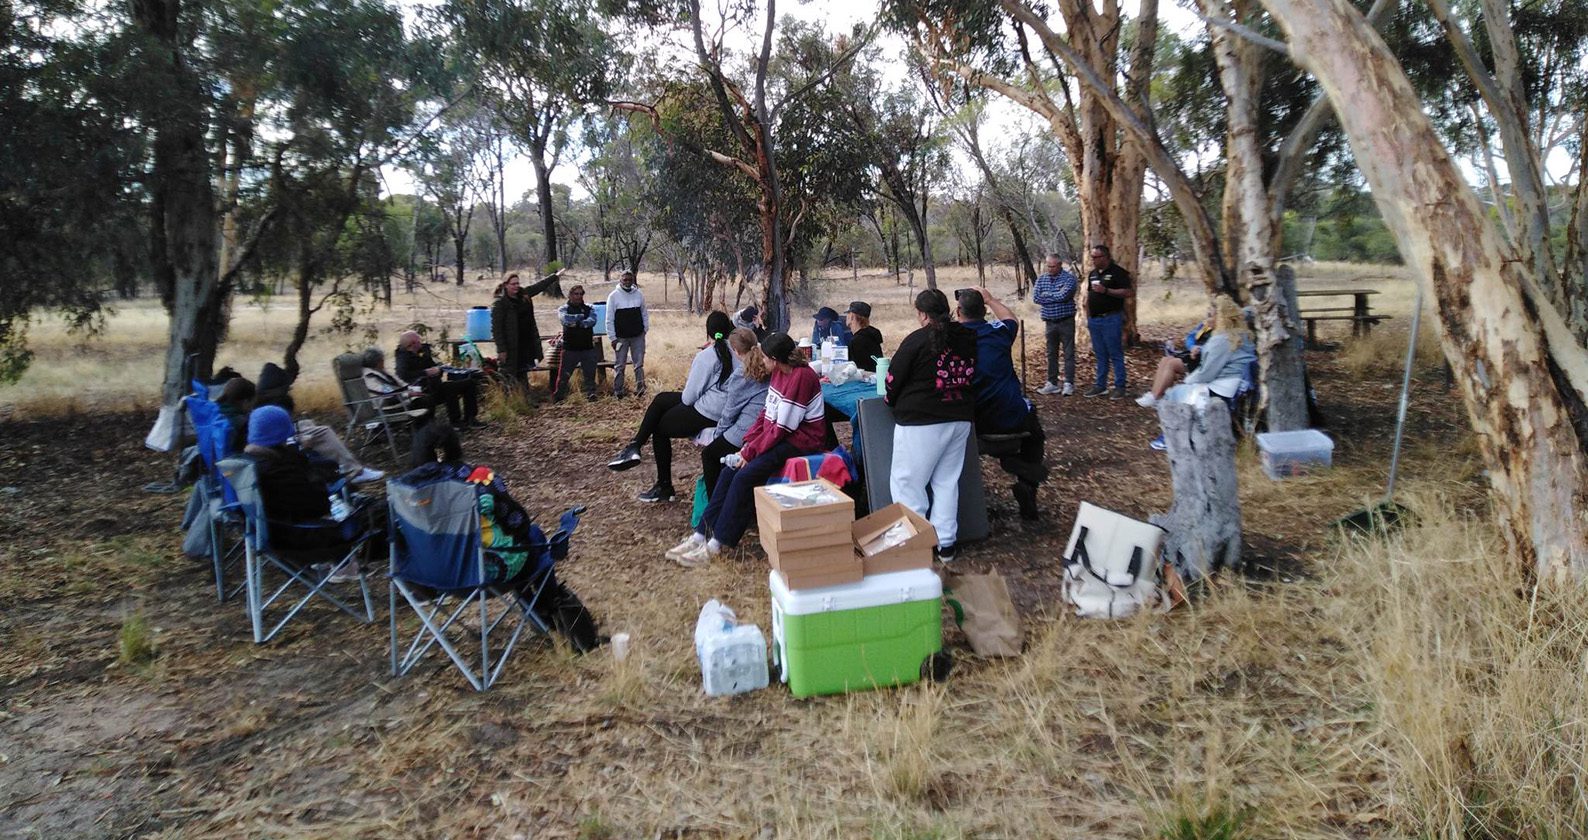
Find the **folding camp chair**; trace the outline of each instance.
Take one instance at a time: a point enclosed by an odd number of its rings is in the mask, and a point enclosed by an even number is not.
[[[244,524],[240,504],[230,485],[221,478],[219,462],[229,455],[231,425],[210,398],[208,386],[198,380],[193,380],[193,393],[184,399],[186,409],[195,431],[196,444],[204,469],[195,486],[195,493],[202,494],[204,524],[207,529],[217,597],[223,602],[243,589],[244,583],[239,583],[228,592],[226,586],[227,571],[234,568],[242,561],[245,550],[242,534]]]
[[[475,486],[449,479],[412,482],[400,478],[387,483],[389,512],[391,663],[393,676],[406,675],[433,646],[439,645],[476,691],[485,691],[496,682],[527,625],[542,633],[549,633],[548,626],[535,612],[556,561],[567,554],[569,540],[583,507],[562,513],[559,531],[548,537],[532,524],[529,564],[531,585],[518,590],[487,583],[486,552],[481,540],[479,502]],[[399,653],[398,594],[421,622],[403,653]],[[478,632],[465,627],[460,619],[477,609]],[[477,634],[478,654],[464,652]],[[428,600],[415,593],[418,586],[434,592]],[[491,601],[501,604],[501,614],[491,618]],[[493,647],[493,633],[499,641],[504,633],[507,639]]]
[[[417,416],[403,408],[388,406],[391,397],[371,394],[363,379],[362,357],[352,353],[343,353],[332,361],[349,419],[343,438],[353,443],[361,451],[383,438],[390,450],[394,463],[405,464],[397,446],[397,434],[406,431],[411,432]]]
[[[304,524],[270,524],[267,519],[257,481],[256,463],[246,458],[228,458],[219,463],[221,478],[235,493],[244,519],[245,573],[247,608],[256,645],[270,641],[311,601],[318,597],[364,623],[373,623],[374,614],[364,566],[360,566],[358,584],[364,607],[362,614],[329,589],[331,577],[351,562],[355,562],[369,540],[377,535],[376,531],[366,529],[345,541],[338,541],[334,547],[315,551],[291,551],[272,547],[271,530],[293,529],[303,533],[327,529],[341,530],[344,524],[328,520]],[[266,612],[280,601],[286,610],[267,631]],[[271,593],[265,594],[266,572],[279,573],[284,579]],[[289,593],[296,585],[305,592],[294,601]],[[315,570],[316,561],[327,561],[328,571]]]
[[[1241,384],[1233,397],[1226,399],[1231,411],[1232,429],[1237,439],[1255,434],[1260,421],[1260,373],[1259,362],[1255,359],[1249,363]]]

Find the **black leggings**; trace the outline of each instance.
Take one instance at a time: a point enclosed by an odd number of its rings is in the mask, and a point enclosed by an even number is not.
[[[715,421],[702,415],[692,407],[682,404],[682,393],[669,391],[657,394],[650,403],[633,441],[633,445],[642,446],[649,440],[652,445],[658,473],[657,484],[666,487],[672,487],[671,475],[672,457],[671,438],[692,438],[700,432],[715,425]]]
[[[741,447],[730,442],[725,437],[719,436],[710,444],[702,450],[701,460],[706,492],[708,499],[714,490],[719,476],[725,468],[721,461],[722,457],[739,451]]]

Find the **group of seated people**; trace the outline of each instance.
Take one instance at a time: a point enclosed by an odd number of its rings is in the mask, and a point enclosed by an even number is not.
[[[409,330],[400,335],[396,352],[396,373],[386,371],[384,353],[378,347],[369,347],[362,354],[362,379],[371,396],[380,398],[385,410],[411,412],[423,426],[438,404],[443,406],[453,427],[459,430],[474,430],[488,427],[478,417],[480,379],[477,371],[439,365],[434,359],[431,346],[423,341],[417,332]]]
[[[384,507],[362,494],[341,494],[339,488],[345,475],[335,459],[323,457],[324,448],[310,448],[304,420],[294,422],[288,410],[277,403],[241,410],[247,401],[227,401],[223,393],[223,410],[228,418],[243,417],[241,454],[256,463],[256,477],[266,519],[271,525],[271,546],[303,561],[336,560],[356,540],[368,538],[366,556],[377,555],[385,544],[386,520]],[[402,481],[453,480],[476,486],[487,585],[514,590],[527,597],[538,580],[530,576],[531,517],[509,494],[501,479],[490,468],[465,462],[457,430],[448,424],[432,423],[417,431],[411,468]],[[576,652],[585,653],[607,642],[578,596],[557,578],[554,570],[547,572],[541,596],[532,607],[544,624],[560,632]],[[345,562],[316,564],[332,584],[357,580],[362,573],[357,556]],[[225,389],[239,395],[253,386],[240,378],[229,381]],[[354,479],[368,481],[382,477],[382,473],[362,467]],[[350,504],[341,515],[333,514],[332,499],[340,496]],[[334,433],[322,426],[309,426],[323,431],[327,440],[336,441]],[[333,446],[345,450],[337,440]]]
[[[638,497],[642,502],[668,502],[680,497],[672,481],[672,440],[693,439],[700,444],[701,472],[710,498],[698,527],[666,555],[684,565],[697,566],[738,543],[753,514],[753,489],[783,470],[786,460],[831,449],[833,438],[820,380],[798,342],[783,332],[756,338],[754,312],[733,317],[713,311],[706,319],[707,344],[693,358],[683,391],[659,393],[651,402],[635,434],[607,464],[614,471],[630,470],[642,461],[642,448],[650,443],[657,466],[657,481]],[[934,289],[922,293],[915,299],[919,328],[904,339],[893,356],[884,387],[896,424],[889,488],[894,498],[931,520],[939,533],[939,556],[951,561],[956,553],[958,480],[972,421],[983,434],[1004,434],[1019,438],[1014,451],[999,460],[1016,479],[1014,493],[1023,518],[1037,517],[1037,488],[1046,478],[1043,429],[1015,374],[1011,351],[1019,326],[1011,311],[984,289],[960,290],[958,313],[951,313],[946,295]],[[855,300],[844,313],[850,361],[873,372],[883,351],[883,334],[869,323],[871,307]],[[833,331],[839,314],[824,306],[814,326]],[[986,320],[990,308],[997,320]]]

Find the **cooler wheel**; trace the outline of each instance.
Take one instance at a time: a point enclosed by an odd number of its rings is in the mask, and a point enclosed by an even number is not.
[[[935,652],[921,662],[920,673],[922,680],[929,680],[936,683],[947,682],[953,663],[951,654],[947,650]]]

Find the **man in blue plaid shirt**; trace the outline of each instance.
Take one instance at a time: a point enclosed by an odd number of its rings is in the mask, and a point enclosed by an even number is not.
[[[1047,371],[1046,382],[1037,392],[1044,395],[1061,394],[1065,396],[1072,395],[1075,364],[1075,320],[1076,308],[1074,297],[1078,282],[1075,274],[1061,269],[1060,255],[1050,253],[1046,259],[1043,273],[1035,280],[1031,299],[1040,306],[1047,343]],[[1064,363],[1062,388],[1059,382],[1058,358],[1061,345]]]

